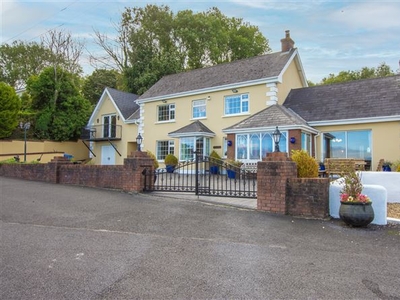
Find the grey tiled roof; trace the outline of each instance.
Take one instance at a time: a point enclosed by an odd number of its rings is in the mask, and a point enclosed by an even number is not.
[[[395,76],[353,81],[339,84],[325,85],[296,89],[291,90],[283,105],[288,108],[290,108],[297,113],[308,122],[327,121],[361,118],[384,117],[400,115],[400,75]]]
[[[121,91],[111,88],[108,87],[106,88],[120,111],[125,119],[128,119],[131,115],[137,111],[139,111],[139,106],[136,102],[138,95],[126,92]]]
[[[216,134],[212,131],[206,126],[201,122],[197,120],[179,129],[169,133],[169,135],[184,134],[192,133],[194,134],[199,133]]]
[[[250,129],[267,127],[284,126],[304,126],[309,127],[306,121],[292,111],[280,105],[276,104],[277,105],[272,105],[266,108],[238,123],[229,127],[224,129],[224,131],[234,130],[239,129]]]
[[[143,99],[185,92],[199,90],[206,88],[210,88],[243,82],[279,76],[284,67],[289,60],[295,50],[295,48],[288,52],[277,52],[245,59],[239,60],[229,63],[224,63],[209,67],[189,71],[165,76],[162,78],[139,98]]]

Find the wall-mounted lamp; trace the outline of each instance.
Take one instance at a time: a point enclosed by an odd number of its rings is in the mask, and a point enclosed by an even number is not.
[[[234,93],[238,93],[238,90],[236,89],[232,89],[233,94]]]
[[[99,123],[99,119],[97,117],[97,123]]]
[[[276,128],[272,135],[273,135],[273,139],[275,144],[275,151],[273,152],[280,152],[279,148],[279,144],[281,136],[281,132],[279,130],[277,125]]]
[[[137,147],[138,151],[141,151],[141,146],[143,139],[141,135],[140,136],[140,132],[136,138]]]
[[[162,99],[162,103],[167,103],[167,100],[164,99],[163,101]]]
[[[118,114],[117,119],[120,120],[120,116]]]
[[[207,100],[210,101],[211,99],[210,95],[209,97],[208,95]]]
[[[291,137],[290,139],[290,143],[294,144],[296,141],[295,137]]]

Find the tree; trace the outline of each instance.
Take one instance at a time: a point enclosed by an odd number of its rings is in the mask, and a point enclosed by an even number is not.
[[[0,82],[0,108],[1,106],[0,113],[0,138],[5,138],[10,136],[15,128],[17,127],[18,123],[18,114],[21,106],[21,102],[18,96],[13,88],[9,85],[4,82]]]
[[[47,49],[41,44],[35,42],[27,43],[20,41],[14,41],[11,45],[3,44],[0,47],[0,81],[4,81],[17,90],[23,88],[25,85],[27,80],[30,76],[38,74],[43,68],[49,65],[48,59],[51,55],[49,49]]]
[[[91,103],[80,95],[79,78],[78,76],[58,67],[56,71],[58,81],[56,81],[56,76],[53,67],[48,67],[41,72],[38,76],[32,76],[28,81],[27,89],[32,98],[32,108],[37,111],[36,119],[34,123],[35,133],[39,138],[56,140],[61,141],[73,139],[79,137],[80,130],[86,124],[91,112]],[[56,98],[54,98],[56,88],[57,89]]]
[[[138,7],[126,8],[122,15],[120,24],[116,27],[119,38],[111,39],[95,31],[97,42],[114,62],[124,76],[126,88],[130,92],[141,94],[151,86],[163,76],[169,74],[249,57],[266,53],[270,50],[267,39],[262,35],[256,26],[252,26],[238,18],[229,18],[224,15],[215,7],[206,12],[194,13],[190,10],[179,11],[175,16],[168,6],[147,5],[143,8]],[[102,58],[91,57],[97,62],[103,62]],[[105,65],[109,65],[109,61],[105,61]]]
[[[89,76],[85,79],[83,84],[82,91],[83,96],[90,101],[94,105],[98,102],[105,88],[106,87],[117,88],[117,83],[120,76],[116,70],[97,69]]]
[[[37,75],[45,68],[52,65],[56,72],[58,66],[75,74],[80,74],[82,70],[79,64],[79,58],[82,53],[83,45],[80,41],[73,39],[69,33],[62,31],[52,30],[43,36],[40,44],[34,42],[28,43],[20,41],[15,41],[10,45],[6,44],[0,45],[0,80],[4,81],[12,86],[16,89],[20,89],[24,88],[29,77],[33,75]]]
[[[372,68],[364,67],[360,70],[356,71],[342,71],[337,75],[331,74],[327,77],[323,78],[320,84],[329,84],[346,82],[355,80],[372,78],[376,78],[390,76],[395,75],[395,74],[386,63],[382,62],[377,68]]]

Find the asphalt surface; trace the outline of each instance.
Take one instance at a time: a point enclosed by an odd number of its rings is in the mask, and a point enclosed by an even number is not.
[[[399,225],[371,226],[361,229],[347,227],[337,220],[306,220],[229,206],[228,204],[210,204],[183,195],[129,194],[116,191],[86,188],[27,181],[0,177],[0,256],[1,260],[0,281],[0,299],[239,299],[400,299],[400,229]]]

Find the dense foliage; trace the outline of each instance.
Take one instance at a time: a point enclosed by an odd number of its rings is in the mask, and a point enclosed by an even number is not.
[[[311,156],[304,150],[293,150],[291,154],[291,159],[296,163],[297,167],[297,173],[299,178],[311,178],[318,177],[318,172],[319,166],[316,160]]]
[[[0,82],[0,108],[1,106],[0,115],[0,138],[9,137],[15,128],[18,124],[18,115],[21,105],[21,101],[13,88],[4,82]]]
[[[262,54],[270,51],[267,40],[261,33],[257,27],[244,22],[239,18],[229,18],[224,15],[215,7],[205,12],[194,13],[190,10],[184,10],[174,14],[168,6],[147,5],[143,7],[126,8],[122,15],[121,21],[118,28],[118,37],[115,41],[96,31],[97,43],[109,54],[105,60],[98,57],[93,59],[109,67],[109,57],[123,74],[126,90],[140,95],[159,80],[162,76],[190,69],[194,69]]]

